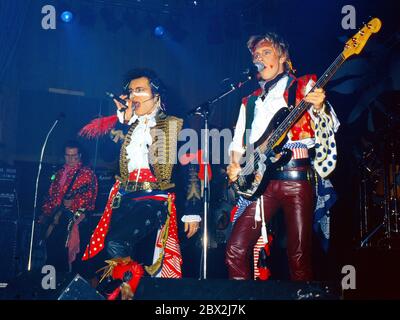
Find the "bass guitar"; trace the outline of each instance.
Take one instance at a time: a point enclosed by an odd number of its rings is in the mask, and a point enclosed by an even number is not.
[[[254,150],[240,173],[237,180],[233,184],[233,188],[238,194],[251,201],[256,200],[265,190],[269,182],[269,177],[274,170],[290,161],[292,154],[291,150],[283,148],[287,140],[287,134],[290,129],[306,111],[311,105],[302,99],[294,108],[283,108],[278,111],[272,119],[260,139],[246,149],[249,150]],[[346,60],[354,54],[359,54],[372,34],[378,32],[381,27],[381,21],[377,18],[373,18],[360,30],[350,39],[346,43],[343,51],[334,61],[318,80],[311,90],[310,93],[317,88],[323,88]]]

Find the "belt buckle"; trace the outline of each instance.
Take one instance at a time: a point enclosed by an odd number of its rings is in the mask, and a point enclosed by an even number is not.
[[[142,185],[143,189],[144,190],[151,190],[151,186],[150,182],[146,181],[145,182],[144,181]]]
[[[122,198],[120,194],[117,194],[114,198],[111,205],[112,209],[118,209],[120,206]]]

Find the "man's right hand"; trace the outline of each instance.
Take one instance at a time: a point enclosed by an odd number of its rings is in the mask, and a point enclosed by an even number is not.
[[[120,98],[126,101],[128,105],[128,107],[125,112],[125,120],[129,120],[132,116],[133,115],[132,104],[132,100],[128,99],[128,96],[126,95],[121,95]],[[115,99],[113,99],[114,102],[118,110],[122,110],[120,109],[125,108],[127,107],[125,106],[119,102]]]
[[[241,167],[239,163],[231,163],[227,168],[227,174],[230,181],[232,182],[236,181],[241,170]]]

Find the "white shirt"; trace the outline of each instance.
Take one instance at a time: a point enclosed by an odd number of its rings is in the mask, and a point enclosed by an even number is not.
[[[287,107],[287,104],[284,98],[284,94],[289,78],[288,76],[284,76],[272,87],[263,102],[260,95],[255,102],[254,118],[251,125],[251,129],[248,141],[253,144],[255,142],[262,136],[270,122],[276,113],[282,108]],[[243,146],[243,138],[245,133],[246,119],[246,107],[243,103],[240,108],[239,116],[236,125],[233,139],[229,147],[229,155],[233,150],[242,154],[245,152]],[[334,125],[333,131],[336,132],[340,124],[336,115],[332,108],[330,111]],[[296,141],[306,144],[308,148],[314,147],[315,142],[315,138],[308,138],[298,141]],[[314,83],[311,79],[306,86],[306,94],[312,89]],[[314,121],[315,120],[315,116],[312,111],[313,107],[309,107],[308,111]]]
[[[149,148],[153,141],[150,133],[150,129],[156,125],[155,117],[157,113],[158,109],[155,109],[152,113],[147,115],[139,116],[134,113],[131,119],[129,120],[128,125],[132,124],[138,119],[138,124],[132,133],[131,140],[129,144],[126,148],[128,163],[128,171],[132,172],[137,169],[150,168],[149,163]],[[117,111],[117,114],[120,122],[123,123],[124,121],[124,116],[123,112]]]

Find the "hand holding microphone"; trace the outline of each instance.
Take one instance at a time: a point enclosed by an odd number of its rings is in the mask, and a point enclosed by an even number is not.
[[[106,92],[106,95],[114,101],[119,111],[124,112],[130,107],[132,106],[132,102],[128,97],[127,95],[122,95],[118,97],[112,93],[108,92]]]

